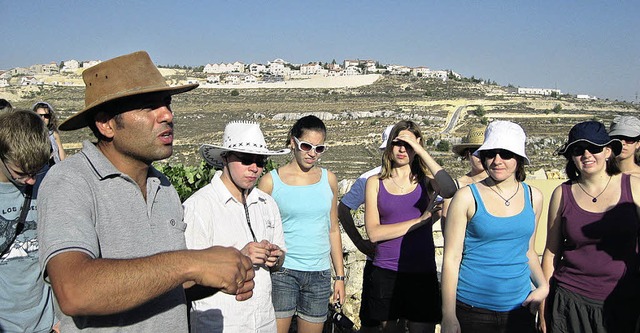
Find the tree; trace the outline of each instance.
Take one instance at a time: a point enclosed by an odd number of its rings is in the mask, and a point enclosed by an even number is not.
[[[562,105],[560,104],[556,104],[553,108],[553,112],[558,113],[560,113],[562,110]]]
[[[484,108],[483,105],[479,105],[474,112],[475,115],[479,117],[484,117],[484,116],[486,113]]]
[[[451,146],[450,142],[446,140],[441,140],[436,146],[436,150],[439,151],[445,152],[450,150]]]
[[[235,90],[232,90],[230,94],[232,95],[230,96],[239,96],[239,91],[237,89],[233,89]]]

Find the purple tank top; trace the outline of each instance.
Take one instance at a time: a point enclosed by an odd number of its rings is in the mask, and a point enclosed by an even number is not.
[[[374,266],[395,271],[406,272],[436,273],[434,245],[432,231],[432,225],[428,223],[398,238],[377,242]],[[427,207],[429,196],[426,186],[421,183],[410,193],[399,195],[390,194],[384,186],[380,179],[377,202],[381,225],[392,224],[420,217]]]
[[[610,297],[630,297],[636,293],[640,282],[638,276],[638,248],[637,241],[640,222],[632,196],[629,175],[623,174],[621,196],[617,205],[605,213],[595,213],[586,211],[579,207],[572,194],[570,181],[563,183],[562,188],[563,205],[561,214],[562,234],[564,241],[560,254],[561,258],[553,275],[559,286],[586,297],[602,301]]]

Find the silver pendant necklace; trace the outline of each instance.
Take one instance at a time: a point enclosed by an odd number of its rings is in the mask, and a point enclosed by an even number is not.
[[[520,187],[520,182],[517,182],[517,188],[513,195],[512,195],[507,199],[506,199],[492,187],[490,186],[488,186],[491,190],[499,196],[504,202],[505,206],[510,206],[510,200],[515,197],[515,196],[518,192]],[[496,186],[497,188],[497,183]]]
[[[576,182],[582,191],[587,195],[592,198],[592,202],[595,203],[597,202],[597,198],[604,193],[604,192],[607,188],[610,182],[612,177],[610,176],[608,181],[604,188],[598,195],[594,196],[593,196],[586,191],[581,185],[579,182]]]

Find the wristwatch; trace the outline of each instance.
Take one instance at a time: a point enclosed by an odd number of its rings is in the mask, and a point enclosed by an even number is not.
[[[334,280],[338,280],[343,281],[347,278],[346,277],[342,275],[337,275],[333,277]]]

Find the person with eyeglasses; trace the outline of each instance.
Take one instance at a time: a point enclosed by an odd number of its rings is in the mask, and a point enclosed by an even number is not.
[[[255,271],[253,297],[243,302],[237,302],[234,295],[219,293],[201,299],[193,300],[190,314],[191,332],[276,332],[276,319],[271,294],[271,282],[270,271],[279,268],[283,261],[285,248],[281,217],[276,203],[272,197],[254,186],[262,174],[269,156],[280,155],[289,153],[289,149],[272,150],[268,149],[258,123],[234,121],[226,125],[222,139],[222,145],[203,144],[200,148],[200,153],[208,164],[222,169],[216,172],[210,183],[193,194],[183,204],[187,226],[185,233],[187,247],[191,249],[201,249],[213,246],[232,246],[251,259]]]
[[[51,157],[49,162],[49,166],[52,166],[57,163],[66,158],[66,154],[63,147],[58,130],[57,119],[53,107],[49,103],[43,102],[38,102],[33,105],[32,110],[39,115],[44,122],[48,130],[51,147]]]
[[[551,332],[633,332],[640,313],[640,282],[638,248],[638,238],[640,227],[640,179],[620,171],[616,157],[623,149],[623,143],[610,137],[602,123],[595,121],[588,121],[574,125],[569,133],[567,142],[556,152],[567,159],[565,170],[569,180],[553,190],[549,206],[547,240],[543,255],[542,266],[551,287],[549,295],[541,308],[540,325],[542,331]]]
[[[41,270],[38,263],[39,245],[37,230],[40,226],[37,221],[39,201],[39,189],[49,157],[49,142],[46,128],[40,118],[31,111],[19,110],[0,114],[0,200],[0,332],[50,332],[55,322],[52,289],[40,278]]]
[[[525,183],[525,165],[531,163],[525,152],[526,134],[518,124],[508,121],[493,121],[486,129],[483,144],[473,153],[479,158],[488,177],[480,182],[473,183],[457,191],[449,207],[444,236],[444,251],[442,281],[442,309],[443,315],[441,333],[479,332],[505,332],[519,333],[536,331],[535,312],[548,293],[548,284],[543,274],[539,259],[534,247],[535,230],[542,210],[543,196],[540,190]]]
[[[293,153],[293,158],[289,163],[264,175],[259,183],[259,188],[273,197],[277,202],[282,218],[287,253],[282,266],[271,275],[273,286],[272,296],[277,320],[277,332],[288,333],[294,313],[297,315],[297,328],[299,332],[322,332],[328,311],[328,302],[332,294],[331,281],[331,265],[335,271],[332,302],[345,303],[345,277],[340,230],[338,222],[337,205],[337,178],[331,171],[317,166],[320,157],[327,151],[326,138],[326,126],[318,117],[311,115],[300,118],[290,129],[287,142]]]
[[[622,150],[620,154],[616,156],[621,172],[637,176],[640,176],[640,119],[634,116],[616,116],[613,120],[610,126],[609,135],[612,139],[619,139],[622,143]]]
[[[372,286],[368,304],[371,319],[380,321],[383,332],[404,332],[405,323],[410,332],[434,332],[436,323],[440,321],[440,298],[435,257],[435,248],[432,232],[432,225],[439,217],[438,211],[441,207],[436,200],[439,195],[449,199],[455,192],[455,185],[452,178],[431,156],[423,147],[424,138],[418,125],[414,121],[404,120],[397,123],[392,129],[385,149],[382,156],[382,167],[380,173],[367,179],[365,193],[365,227],[369,239],[376,244],[373,266],[370,278]]]

